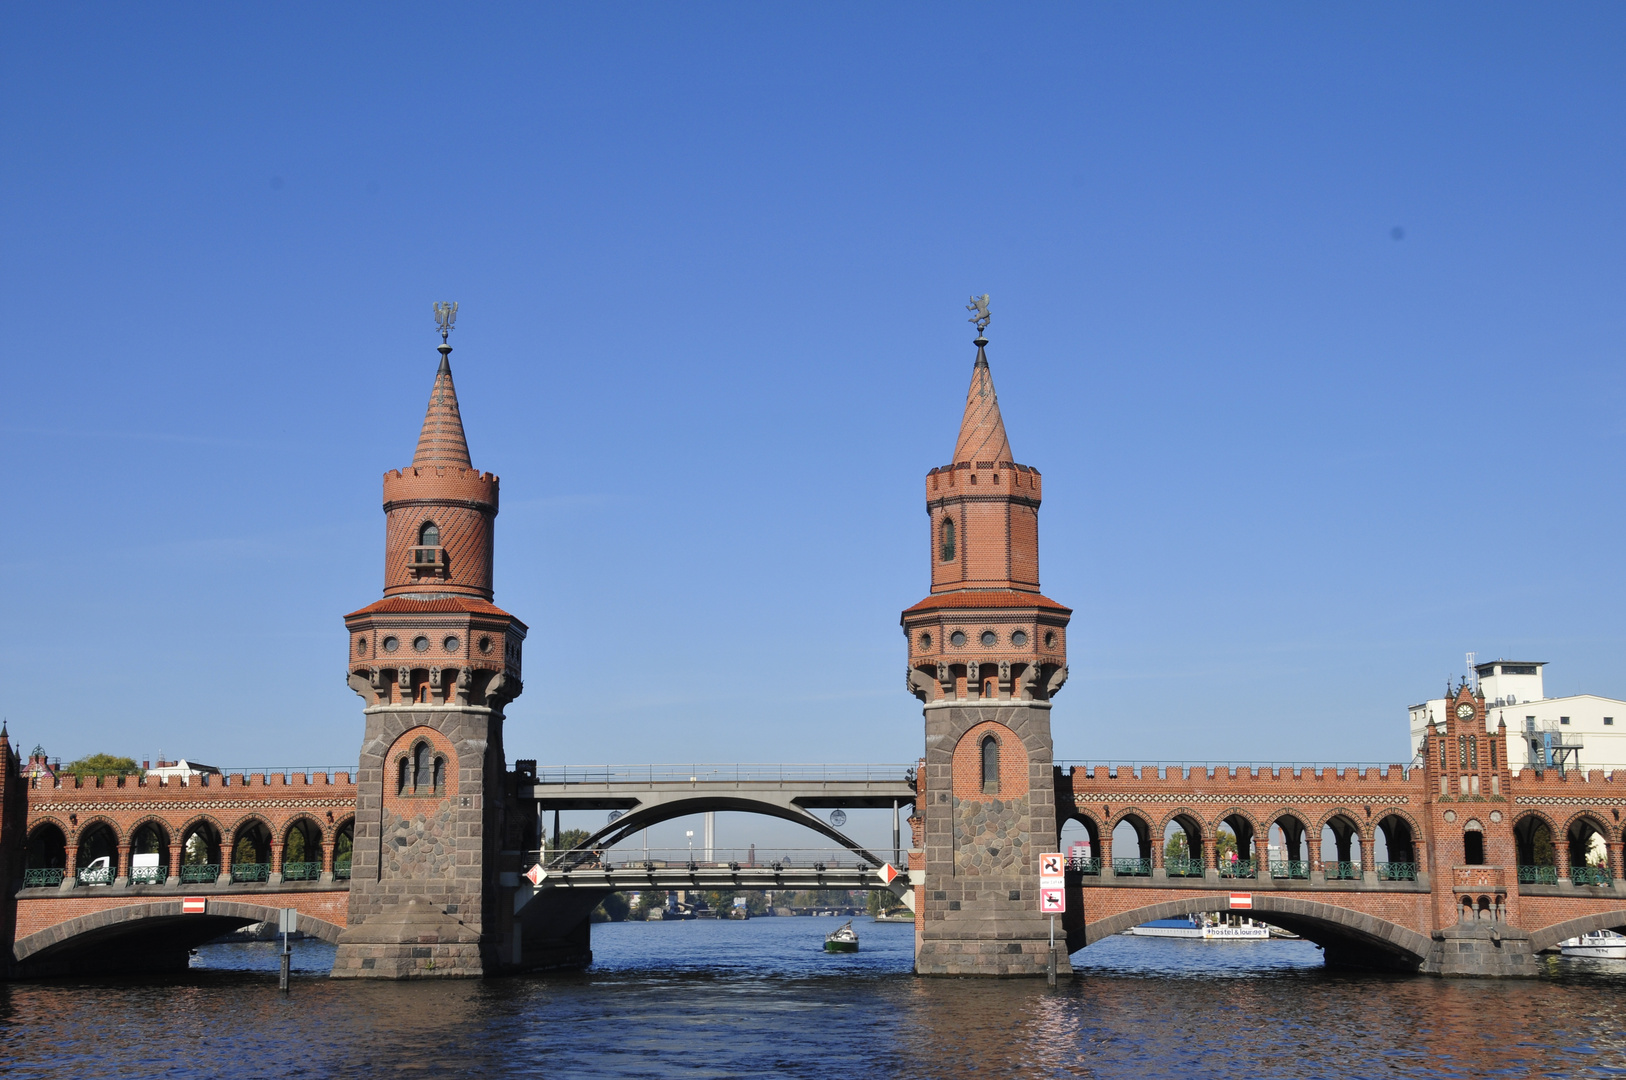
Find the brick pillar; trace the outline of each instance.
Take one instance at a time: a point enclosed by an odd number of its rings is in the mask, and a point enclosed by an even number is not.
[[[1099,841],[1099,849],[1096,853],[1101,860],[1101,874],[1103,878],[1113,874],[1113,860],[1111,830],[1110,820],[1103,825]]]
[[[220,845],[220,875],[217,881],[229,883],[233,856],[233,850],[234,837],[221,836]]]
[[[184,849],[178,837],[175,842],[169,845],[169,858],[168,877],[172,880],[179,880],[180,870]]]
[[[322,871],[324,875],[330,876],[333,870],[336,848],[336,839],[328,838],[323,840],[322,849]]]
[[[280,874],[282,870],[283,850],[283,842],[273,839],[270,846],[270,865],[269,872],[273,874]]]
[[[1370,826],[1360,832],[1362,852],[1362,872],[1375,872],[1375,829]]]
[[[132,844],[127,840],[117,844],[116,862],[114,878],[128,878],[130,873],[130,863]]]
[[[69,836],[66,848],[66,865],[64,875],[64,882],[72,882],[76,880],[78,851],[78,834],[76,830],[73,835]]]
[[[1165,865],[1164,860],[1164,844],[1163,840],[1154,834],[1152,838],[1151,850],[1152,866],[1154,871],[1164,869]]]
[[[1626,846],[1620,841],[1607,841],[1609,853],[1609,863],[1612,879],[1618,882],[1626,875],[1626,863],[1622,863],[1626,853],[1622,851]]]

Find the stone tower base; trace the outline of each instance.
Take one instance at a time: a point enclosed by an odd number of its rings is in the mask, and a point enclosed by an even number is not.
[[[333,978],[373,978],[410,979],[479,977],[485,974],[478,934],[432,903],[414,899],[369,919],[366,923],[341,935],[332,972]]]
[[[1529,977],[1537,974],[1536,958],[1530,947],[1529,935],[1524,931],[1495,924],[1472,922],[1434,932],[1434,946],[1421,969],[1425,972],[1450,977]]]

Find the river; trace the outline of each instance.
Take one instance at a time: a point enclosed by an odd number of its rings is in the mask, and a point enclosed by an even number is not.
[[[0,1075],[7,1077],[351,1077],[401,1073],[441,1077],[981,1077],[1220,1078],[1626,1076],[1626,963],[1549,960],[1543,979],[1511,982],[1328,973],[1308,942],[1216,943],[1115,936],[1073,956],[1079,977],[1052,990],[1041,981],[927,980],[909,974],[913,927],[854,921],[863,943],[857,955],[826,955],[821,940],[839,918],[766,918],[753,920],[607,924],[593,927],[595,963],[588,972],[470,982],[389,984],[328,981],[332,946],[299,942],[292,993],[278,994],[274,943],[202,948],[191,973],[148,982],[117,979],[0,984]]]

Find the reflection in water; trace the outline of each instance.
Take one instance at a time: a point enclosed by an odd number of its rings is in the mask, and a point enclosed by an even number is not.
[[[148,984],[118,980],[0,985],[0,1074],[11,1077],[376,1075],[383,1071],[456,1076],[643,1077],[789,1076],[794,1077],[1150,1077],[1593,1076],[1626,1072],[1626,963],[1552,959],[1540,981],[1501,982],[1327,973],[1314,947],[1305,942],[1221,943],[1115,937],[1073,956],[1080,977],[1054,990],[1030,981],[922,980],[908,974],[913,927],[858,922],[863,950],[847,957],[822,953],[822,938],[839,920],[800,918],[601,926],[594,929],[595,967],[588,973],[472,982],[373,984],[325,980],[333,949],[311,941],[297,948],[294,992],[285,999],[275,991],[275,945],[208,947],[193,972]]]

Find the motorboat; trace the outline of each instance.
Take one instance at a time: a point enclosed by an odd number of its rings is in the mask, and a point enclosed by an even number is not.
[[[850,919],[849,921],[826,937],[824,944],[824,951],[834,953],[848,953],[858,951],[859,945],[857,933],[852,929],[852,923]]]
[[[1577,937],[1560,941],[1559,948],[1561,955],[1568,957],[1620,960],[1626,959],[1626,936],[1610,930],[1599,930]]]
[[[1266,940],[1272,935],[1269,926],[1234,916],[1227,917],[1215,914],[1199,914],[1180,918],[1156,920],[1130,928],[1125,933],[1138,936],[1225,941],[1243,941]]]

